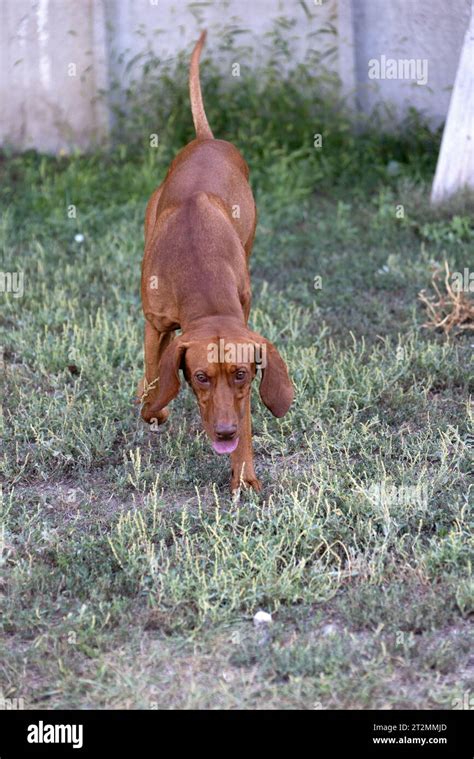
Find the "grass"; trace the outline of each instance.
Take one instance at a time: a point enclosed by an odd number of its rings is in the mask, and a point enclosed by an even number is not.
[[[472,336],[444,337],[421,327],[427,318],[416,295],[430,286],[432,266],[448,260],[451,272],[463,270],[473,258],[474,230],[466,205],[451,213],[430,211],[427,201],[439,141],[413,113],[398,137],[374,127],[354,133],[333,97],[316,92],[314,80],[243,75],[240,86],[216,92],[217,77],[210,66],[205,77],[209,119],[217,135],[237,143],[249,163],[260,214],[252,264],[254,299],[252,326],[280,346],[298,391],[294,407],[283,420],[273,420],[254,397],[256,469],[265,486],[263,496],[248,495],[235,506],[227,493],[228,464],[213,454],[201,430],[194,400],[186,390],[173,403],[169,423],[154,435],[141,422],[132,398],[142,371],[142,315],[138,294],[145,201],[163,176],[168,160],[192,135],[189,110],[179,73],[152,80],[133,96],[131,123],[108,153],[56,157],[4,154],[0,163],[2,215],[0,234],[3,271],[24,271],[24,296],[3,293],[0,340],[3,346],[0,474],[3,482],[0,517],[1,625],[0,687],[4,698],[23,698],[27,708],[450,708],[474,687],[472,671],[472,512],[469,508],[469,446],[472,441]],[[255,628],[251,618],[259,608],[273,613],[273,625]],[[158,80],[163,96],[155,113],[137,108],[141,97],[151,105]],[[163,125],[158,150],[148,147],[150,124]],[[322,149],[313,148],[314,132],[323,133]],[[271,105],[262,109],[262,90]]]

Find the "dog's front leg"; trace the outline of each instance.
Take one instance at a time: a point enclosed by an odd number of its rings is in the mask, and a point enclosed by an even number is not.
[[[141,415],[145,421],[150,422],[156,419],[157,424],[163,424],[168,417],[168,409],[164,408],[152,417],[148,410],[158,394],[159,372],[159,366],[162,354],[173,338],[175,332],[159,332],[147,320],[145,323],[145,338],[144,342],[145,364],[145,377],[141,382],[138,389],[138,395],[143,404]]]
[[[247,488],[251,488],[258,492],[262,489],[261,483],[256,476],[254,467],[253,456],[251,422],[250,392],[246,401],[245,414],[238,445],[236,449],[231,455],[232,476],[231,481],[231,490],[234,495],[238,494],[241,487]]]

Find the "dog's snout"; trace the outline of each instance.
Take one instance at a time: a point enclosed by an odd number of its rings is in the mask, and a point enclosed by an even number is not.
[[[222,423],[215,426],[215,431],[216,437],[220,440],[231,440],[235,435],[237,431],[237,425],[233,424]]]

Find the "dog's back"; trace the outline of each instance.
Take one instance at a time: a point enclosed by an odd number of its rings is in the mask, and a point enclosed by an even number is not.
[[[167,210],[184,203],[198,193],[208,193],[210,202],[214,199],[219,199],[220,208],[226,213],[244,247],[253,238],[256,215],[255,203],[248,181],[249,172],[247,164],[236,147],[229,142],[215,139],[209,126],[202,99],[199,72],[199,59],[206,35],[203,31],[191,57],[189,85],[192,115],[197,137],[181,150],[171,163],[156,206],[155,219]]]

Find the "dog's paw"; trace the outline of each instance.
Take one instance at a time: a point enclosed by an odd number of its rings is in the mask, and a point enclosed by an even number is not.
[[[230,486],[232,496],[234,500],[238,500],[242,492],[242,491],[246,491],[253,490],[258,493],[262,491],[262,485],[260,481],[257,477],[249,477],[247,478],[232,478]]]
[[[167,420],[169,415],[169,411],[167,407],[157,412],[150,411],[149,405],[145,404],[141,410],[141,416],[144,421],[150,424],[151,431],[156,431],[158,426],[164,424]]]

